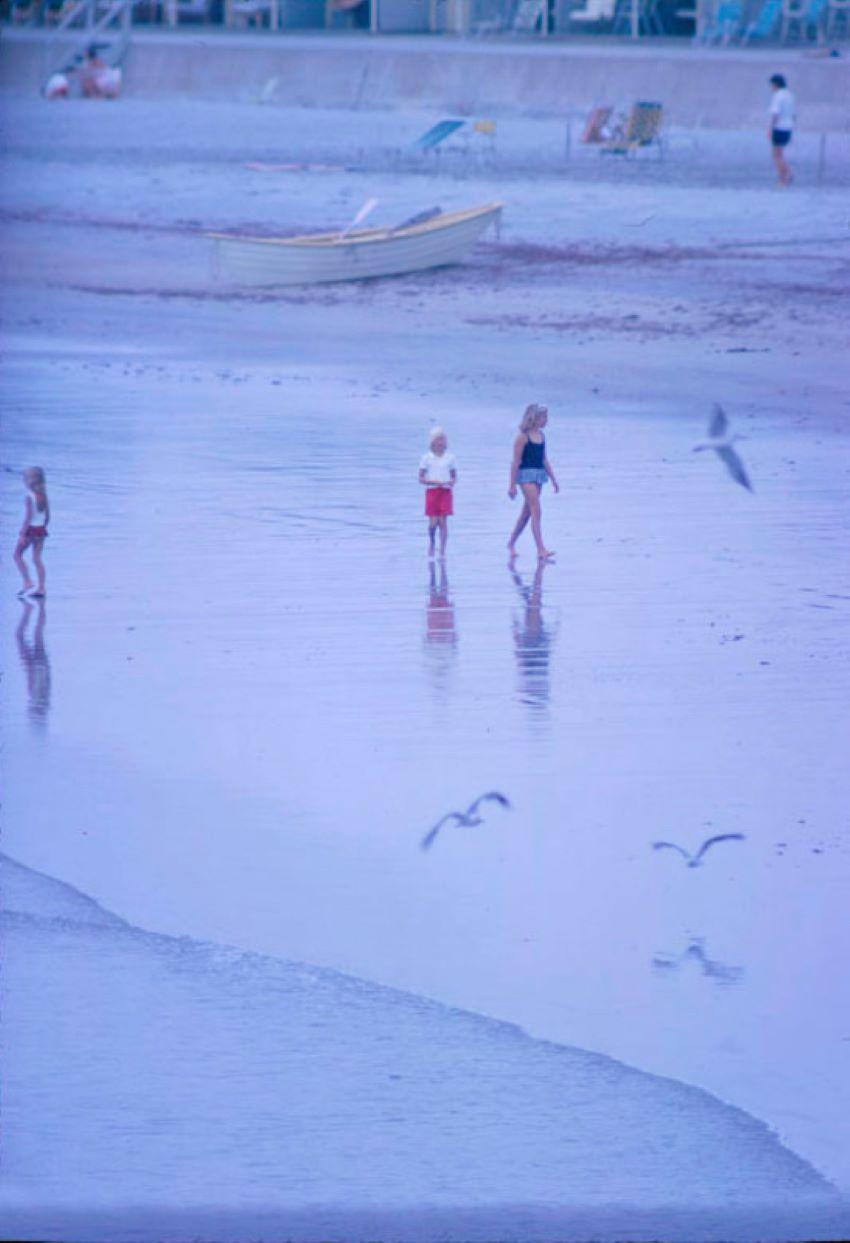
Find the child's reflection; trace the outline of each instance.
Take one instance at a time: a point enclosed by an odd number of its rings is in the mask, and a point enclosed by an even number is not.
[[[457,641],[454,606],[449,595],[449,587],[445,562],[429,562],[429,591],[426,614],[425,649],[435,684],[439,687],[443,686],[455,656]]]
[[[50,664],[44,642],[44,633],[46,621],[46,611],[44,601],[39,599],[35,609],[31,601],[23,601],[23,611],[16,630],[16,638],[19,655],[26,674],[28,694],[28,716],[35,727],[41,730],[46,727],[50,705],[51,683]],[[32,636],[28,630],[34,611],[36,615]]]
[[[513,626],[516,656],[519,674],[519,691],[521,700],[534,708],[543,709],[548,705],[550,691],[549,678],[549,667],[551,647],[551,636],[543,617],[542,600],[542,590],[543,578],[548,562],[539,559],[531,584],[527,584],[513,565],[509,566],[510,573],[519,591],[524,607],[521,619],[515,617]]]

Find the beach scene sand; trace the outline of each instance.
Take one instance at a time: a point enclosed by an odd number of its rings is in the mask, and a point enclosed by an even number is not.
[[[183,96],[51,103],[16,92],[3,97],[3,433],[0,499],[7,550],[2,609],[4,796],[4,1235],[62,1240],[333,1240],[838,1239],[850,1233],[847,742],[849,676],[847,295],[850,290],[849,161],[818,182],[815,136],[800,136],[795,186],[777,189],[763,134],[675,128],[665,157],[609,161],[577,144],[565,161],[563,122],[515,115],[500,123],[498,149],[411,163],[403,149],[438,117],[411,109],[360,113]],[[380,280],[284,288],[239,286],[217,274],[209,232],[279,236],[344,228],[371,197],[370,225],[395,225],[420,211],[503,203],[502,219],[459,265]],[[547,450],[562,490],[543,489],[543,524],[554,560],[539,564],[527,534],[510,564],[505,546],[519,506],[507,496],[511,448],[524,407],[548,405]],[[21,470],[43,465],[51,502],[47,599],[16,599],[10,556],[22,504]],[[446,559],[429,560],[417,469],[434,423],[444,427],[459,470]],[[714,452],[693,453],[721,402],[753,489],[740,487]],[[438,819],[490,790],[504,794],[472,825],[446,824],[427,852],[419,844]]]

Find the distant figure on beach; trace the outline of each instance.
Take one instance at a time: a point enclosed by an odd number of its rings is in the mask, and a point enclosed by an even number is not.
[[[43,88],[43,95],[47,100],[62,99],[67,99],[70,93],[71,81],[69,74],[71,69],[64,69],[55,72],[49,77]]]
[[[785,148],[790,144],[796,119],[796,109],[794,96],[788,88],[785,77],[781,74],[774,74],[770,79],[772,94],[770,104],[770,121],[769,134],[773,159],[780,185],[787,186],[793,181],[793,175],[785,157]]]
[[[22,524],[13,557],[24,581],[18,595],[31,594],[38,599],[46,596],[45,585],[45,571],[41,555],[50,518],[44,471],[39,467],[31,467],[24,471],[23,478],[26,489],[24,514]],[[34,590],[28,567],[23,555],[30,548],[38,584]]]
[[[544,429],[548,420],[548,409],[533,402],[525,410],[514,445],[511,464],[508,494],[514,500],[519,486],[524,498],[523,508],[508,542],[509,555],[512,560],[516,555],[516,542],[530,520],[539,559],[545,559],[555,555],[544,546],[541,524],[541,493],[543,485],[550,479],[557,494],[559,486],[547,456]]]
[[[81,91],[85,98],[116,99],[120,93],[122,78],[122,72],[120,68],[108,66],[99,56],[97,45],[91,45],[86,52],[79,74]]]
[[[420,483],[425,486],[425,513],[428,519],[429,557],[434,558],[437,530],[440,536],[440,557],[445,556],[448,535],[447,520],[453,513],[453,490],[457,477],[456,461],[453,454],[447,452],[448,443],[446,435],[442,428],[436,427],[431,430],[429,441],[429,450],[421,459],[418,478]]]

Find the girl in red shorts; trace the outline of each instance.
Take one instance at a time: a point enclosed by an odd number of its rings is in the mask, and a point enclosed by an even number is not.
[[[438,529],[440,533],[440,557],[444,557],[447,543],[447,519],[453,512],[453,490],[457,477],[455,456],[447,452],[447,438],[442,428],[433,428],[430,434],[430,449],[421,459],[418,479],[425,488],[425,513],[428,518],[429,558],[434,558],[436,534]]]
[[[23,480],[27,489],[23,521],[14,553],[14,560],[24,580],[24,584],[18,594],[23,595],[29,593],[42,599],[45,595],[45,571],[41,555],[50,518],[44,471],[39,467],[32,467],[23,472]],[[34,589],[23,554],[28,549],[32,549],[32,560],[37,574],[37,587]]]

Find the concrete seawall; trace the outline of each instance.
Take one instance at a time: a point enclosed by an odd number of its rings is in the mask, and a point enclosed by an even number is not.
[[[721,129],[761,128],[766,124],[767,80],[772,72],[785,72],[798,98],[801,128],[814,132],[850,130],[850,59],[811,59],[800,48],[763,50],[697,49],[688,44],[563,43],[458,41],[438,36],[398,37],[327,34],[245,34],[197,29],[135,33],[125,61],[126,92],[140,96],[184,94],[242,99],[258,95],[270,78],[278,78],[275,100],[291,106],[361,109],[404,108],[484,115],[562,115],[603,102],[626,104],[639,98],[662,101],[672,124]],[[7,90],[39,90],[49,59],[55,64],[63,52],[60,43],[49,57],[42,32],[6,31],[0,44],[0,71]]]

